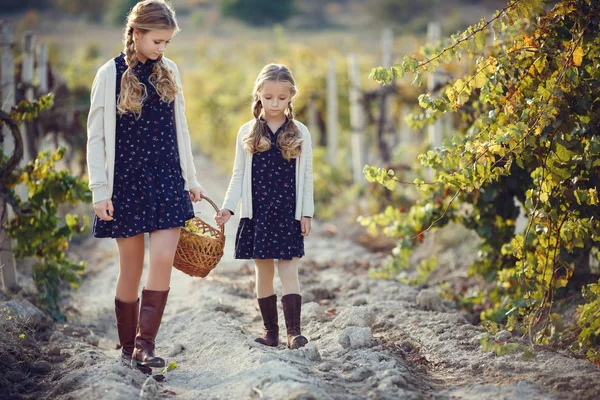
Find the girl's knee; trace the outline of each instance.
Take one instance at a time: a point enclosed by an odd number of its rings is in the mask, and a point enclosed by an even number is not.
[[[128,287],[133,287],[137,288],[141,280],[142,274],[142,270],[141,268],[138,270],[128,269],[120,271],[118,279],[121,285],[125,285]]]
[[[121,275],[129,277],[132,277],[141,276],[143,271],[143,264],[132,263],[124,265],[120,265],[119,271]]]
[[[272,281],[273,280],[275,275],[274,273],[274,269],[268,270],[258,270],[257,268],[256,273],[257,281],[263,281],[268,280]]]
[[[172,265],[174,259],[175,253],[175,249],[170,249],[164,248],[166,249],[153,249],[151,252],[151,263],[163,265],[166,264]]]
[[[255,260],[255,270],[257,275],[274,275],[274,264],[273,260]]]
[[[280,261],[278,265],[278,273],[282,276],[297,276],[298,272],[298,267],[297,263],[291,262],[282,262]]]

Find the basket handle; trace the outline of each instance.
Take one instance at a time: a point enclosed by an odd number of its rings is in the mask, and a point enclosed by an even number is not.
[[[216,212],[217,212],[220,210],[218,206],[209,198],[207,196],[201,195],[201,198],[206,200],[212,205]],[[219,228],[223,236],[224,236],[224,225],[221,226],[217,225]],[[200,212],[195,212],[195,214],[200,214]]]

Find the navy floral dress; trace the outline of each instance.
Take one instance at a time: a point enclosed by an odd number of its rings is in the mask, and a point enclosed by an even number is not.
[[[235,248],[235,259],[279,259],[290,260],[294,257],[302,257],[304,253],[304,239],[301,233],[301,222],[295,219],[296,195],[296,159],[288,161],[284,158],[277,144],[277,138],[283,131],[288,121],[279,128],[276,133],[272,132],[265,121],[261,120],[272,143],[270,150],[254,153],[252,157],[252,196],[253,218],[242,218],[237,230]]]
[[[184,188],[184,180],[181,173],[174,121],[173,101],[168,104],[161,100],[154,87],[148,80],[156,61],[148,59],[145,63],[138,62],[133,70],[138,78],[146,87],[148,96],[143,105],[141,116],[138,120],[130,113],[123,115],[117,114],[114,187],[112,197],[114,212],[112,221],[104,221],[95,216],[93,227],[93,236],[100,238],[127,238],[146,232],[185,226],[185,221],[194,217],[193,206],[188,193]],[[124,54],[115,58],[117,73],[116,97],[119,98],[121,77],[127,68]]]

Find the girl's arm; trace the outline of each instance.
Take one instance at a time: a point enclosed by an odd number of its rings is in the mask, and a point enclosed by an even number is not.
[[[104,125],[104,110],[106,79],[106,70],[100,69],[96,75],[92,85],[91,96],[91,103],[87,123],[87,161],[89,181],[89,187],[93,195],[93,203],[97,203],[104,200],[110,199],[107,188],[108,182],[106,168]]]
[[[185,116],[185,103],[180,75],[177,66],[174,62],[170,62],[171,65],[175,73],[177,83],[181,89],[180,93],[176,97],[175,108],[181,111],[182,118],[182,122],[181,126],[176,126],[176,129],[180,129],[184,140],[184,145],[186,153],[185,155],[186,165],[186,175],[185,179],[187,184],[187,190],[193,189],[201,186],[198,182],[196,176],[196,169],[193,160],[193,156],[191,148],[191,140],[186,117]]]
[[[228,188],[222,208],[234,212],[237,207],[237,205],[242,196],[242,185],[244,173],[246,153],[243,147],[242,139],[245,132],[243,125],[238,132],[236,140],[236,150],[232,176]]]
[[[312,141],[311,136],[306,127],[303,128],[306,129],[302,152],[304,152],[304,156],[307,157],[303,193],[303,202],[302,217],[308,217],[312,218],[314,214],[313,174],[312,165],[313,161],[312,150]]]

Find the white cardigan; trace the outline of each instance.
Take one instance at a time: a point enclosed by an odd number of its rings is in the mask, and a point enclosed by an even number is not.
[[[244,149],[243,138],[249,133],[253,120],[243,125],[238,132],[235,158],[232,177],[226,195],[222,208],[234,211],[241,198],[241,218],[252,218],[252,154]],[[303,141],[300,155],[296,160],[296,197],[295,218],[300,221],[302,217],[313,217],[314,210],[311,136],[306,126],[295,120],[291,120],[297,125],[301,132]]]
[[[91,104],[87,124],[87,160],[89,180],[89,187],[93,194],[93,203],[112,198],[113,189],[116,136],[116,65],[113,58],[98,69],[92,86],[91,97]],[[183,177],[185,181],[185,191],[200,186],[196,178],[196,171],[191,150],[190,137],[185,114],[185,104],[182,89],[175,97],[175,123],[179,157]],[[181,89],[181,79],[176,63],[164,57],[162,59],[175,73],[177,83]]]

